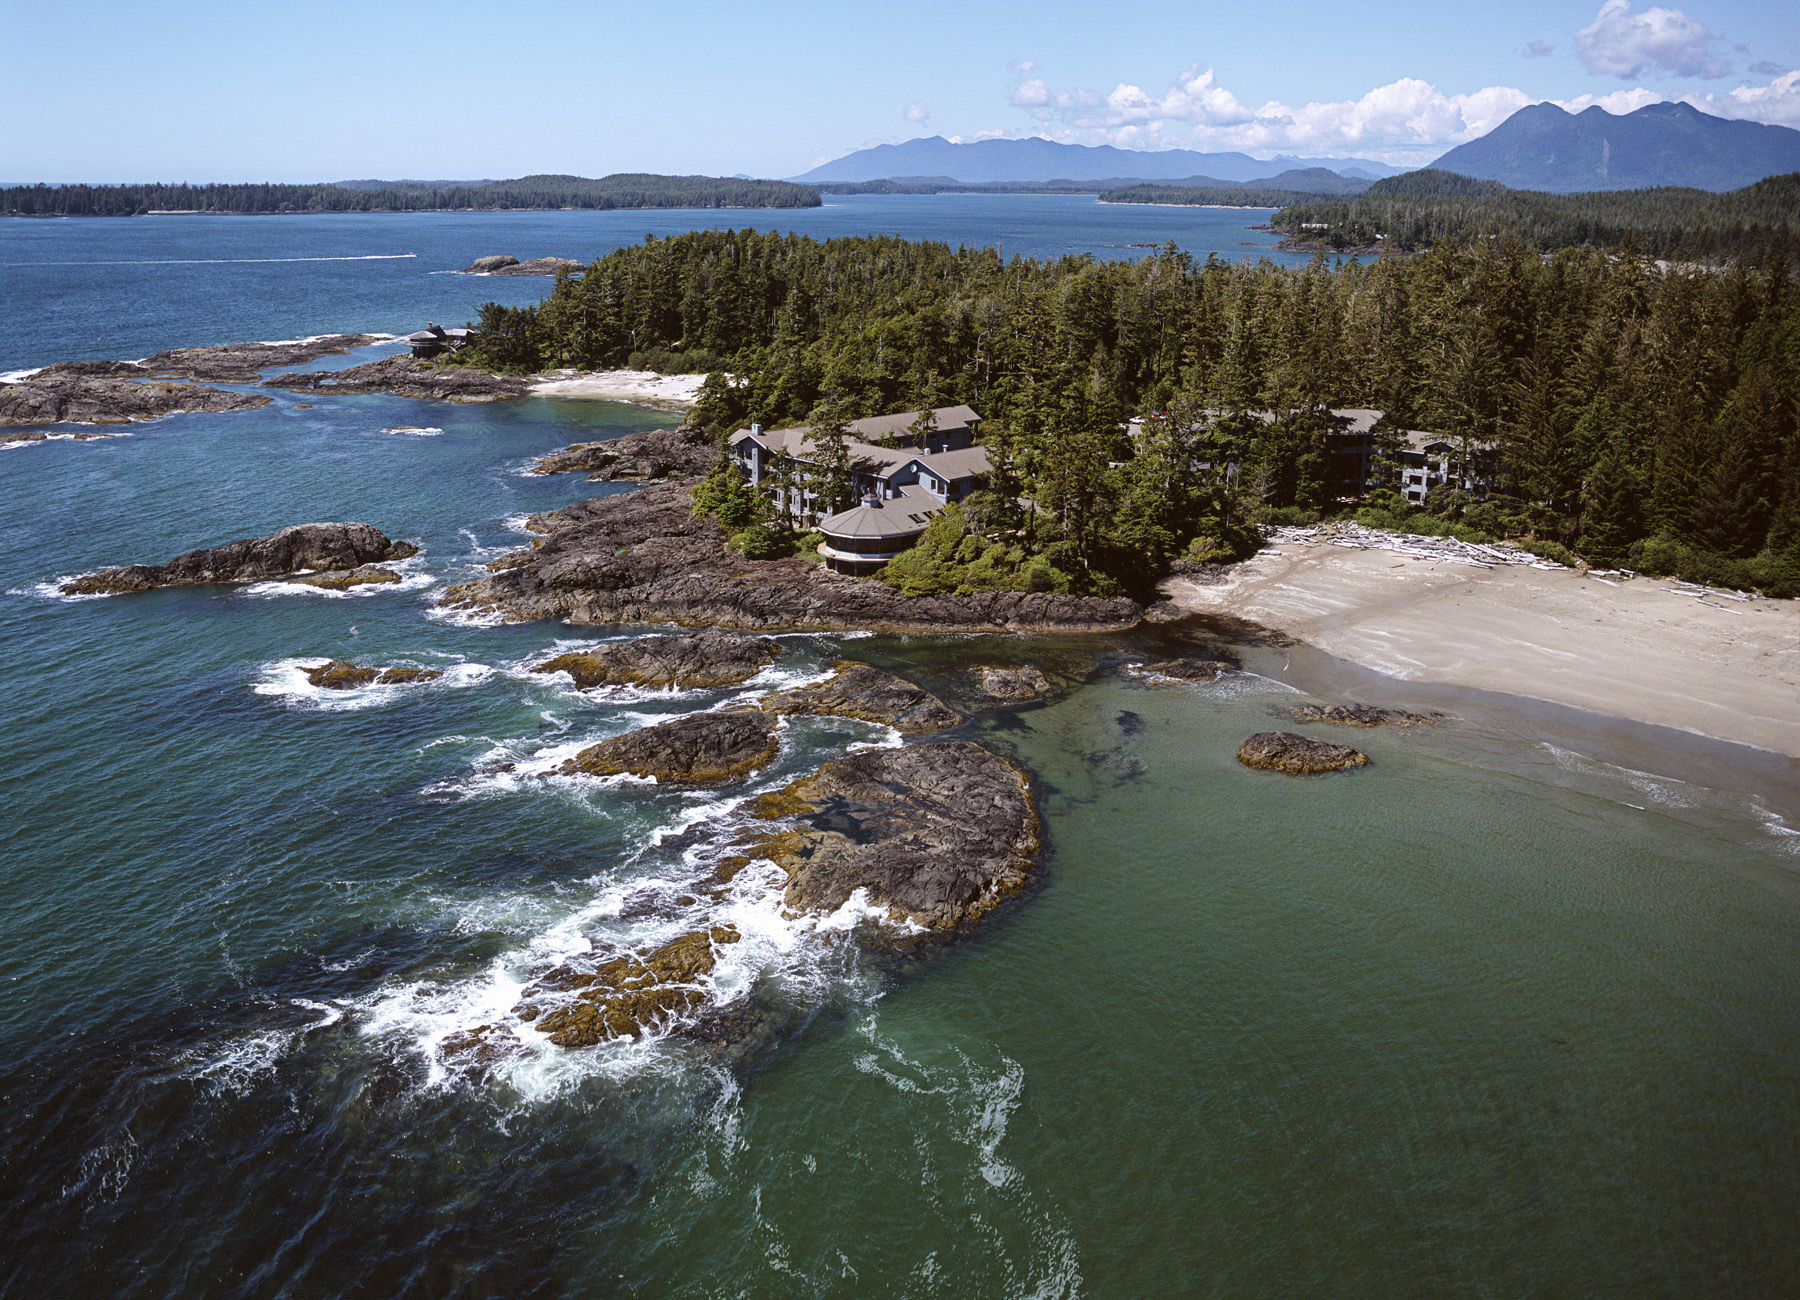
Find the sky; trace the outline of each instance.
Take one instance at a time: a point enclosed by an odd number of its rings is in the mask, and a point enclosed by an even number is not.
[[[932,0],[870,8],[809,0],[672,0],[652,5],[573,0],[383,2],[319,0],[296,6],[205,0],[1,0],[0,182],[74,182],[504,178],[549,171],[594,176],[621,171],[788,177],[867,145],[938,134],[954,140],[1040,135],[1072,143],[1372,159],[1419,166],[1536,101],[1621,112],[1669,98],[1724,116],[1800,127],[1800,17],[1790,0],[1684,0],[1680,9],[1636,0],[1525,0],[1479,5],[1288,0],[1266,8],[1201,0],[1143,0],[1106,14],[1091,0]]]

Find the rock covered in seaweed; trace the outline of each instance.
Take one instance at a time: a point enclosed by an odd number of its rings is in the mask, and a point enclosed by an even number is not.
[[[731,711],[695,714],[637,730],[591,745],[557,769],[559,774],[614,775],[624,774],[655,778],[660,784],[717,785],[747,774],[772,762],[780,748],[776,720],[759,713]]]
[[[609,1039],[637,1035],[705,1004],[709,998],[705,982],[715,969],[717,947],[740,941],[738,931],[727,924],[684,935],[644,955],[625,954],[592,967],[573,962],[551,969],[526,988],[514,1012],[563,1047],[591,1046]]]
[[[629,685],[656,688],[698,688],[731,685],[748,679],[767,666],[782,652],[780,643],[770,638],[746,636],[710,629],[698,633],[663,637],[642,637],[605,646],[590,652],[569,652],[533,667],[535,673],[567,672],[577,687],[584,689],[608,685]]]
[[[244,539],[185,553],[159,565],[131,565],[98,571],[66,582],[59,588],[63,593],[80,595],[124,593],[168,586],[281,578],[313,570],[352,570],[375,562],[405,559],[419,553],[413,543],[392,540],[371,524],[353,522],[295,524],[267,537]]]
[[[1126,672],[1133,676],[1147,681],[1208,682],[1215,680],[1220,674],[1235,671],[1237,665],[1221,659],[1179,658],[1150,662],[1126,664]]]
[[[249,409],[266,405],[270,399],[260,395],[236,393],[203,385],[129,379],[107,375],[39,374],[16,382],[0,384],[0,426],[30,426],[61,423],[118,424],[161,417],[178,412],[219,412]]]
[[[515,619],[560,618],[579,624],[662,622],[763,631],[863,629],[900,632],[963,631],[1114,631],[1134,626],[1142,608],[1130,599],[1008,592],[908,597],[877,581],[836,574],[803,557],[757,562],[729,552],[717,522],[691,514],[691,481],[649,485],[630,493],[585,501],[531,518],[528,528],[547,535],[533,548],[495,561],[491,575],[449,589],[445,605],[500,613]]]
[[[839,716],[888,725],[907,735],[945,729],[961,722],[962,717],[935,696],[911,682],[862,662],[844,659],[834,665],[833,676],[823,681],[766,695],[756,705],[767,713]]]
[[[1241,744],[1237,752],[1238,761],[1249,767],[1292,774],[1310,774],[1341,770],[1370,763],[1366,754],[1350,746],[1315,740],[1292,733],[1271,731],[1254,734]]]
[[[435,680],[443,676],[441,670],[404,667],[376,668],[356,665],[347,661],[333,659],[306,670],[308,683],[317,688],[347,690],[371,685],[413,684]]]
[[[1370,728],[1385,725],[1404,727],[1437,724],[1439,717],[1356,704],[1334,705],[1303,704],[1290,706],[1275,706],[1273,712],[1297,723],[1320,722],[1334,725]]]
[[[1025,702],[1040,699],[1054,693],[1058,688],[1057,683],[1033,665],[1006,666],[986,665],[975,670],[975,677],[982,692],[997,699],[1013,702]]]

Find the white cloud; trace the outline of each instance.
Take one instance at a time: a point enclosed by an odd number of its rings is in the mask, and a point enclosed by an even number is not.
[[[1035,61],[1029,60],[1021,60],[1010,65],[1010,70],[1013,75],[1021,78],[1030,76],[1036,69],[1037,65]]]
[[[1605,0],[1592,23],[1575,34],[1576,51],[1590,72],[1630,79],[1657,68],[1682,76],[1712,78],[1723,77],[1729,69],[1726,63],[1712,55],[1713,36],[1705,25],[1679,11],[1653,6],[1636,15],[1630,12],[1630,0]]]
[[[1292,105],[1272,100],[1254,107],[1220,84],[1212,70],[1188,69],[1165,91],[1154,93],[1122,81],[1109,92],[1055,88],[1033,75],[1014,87],[1010,102],[1034,119],[1029,132],[1067,143],[1105,144],[1138,149],[1185,147],[1209,151],[1238,150],[1265,157],[1277,152],[1327,156],[1364,155],[1402,166],[1426,163],[1453,146],[1486,134],[1517,110],[1540,99],[1520,89],[1498,84],[1466,93],[1447,93],[1418,78],[1403,78],[1350,99]],[[1714,115],[1800,126],[1800,72],[1786,72],[1763,85],[1745,85],[1724,93],[1682,95],[1683,101]],[[1620,115],[1670,97],[1641,86],[1553,101],[1571,113],[1595,106]]]
[[[924,122],[930,118],[929,109],[921,102],[916,102],[907,106],[904,111],[905,120],[916,123]]]

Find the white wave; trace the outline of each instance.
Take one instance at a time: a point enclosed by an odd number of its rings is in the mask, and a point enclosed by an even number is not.
[[[444,434],[445,430],[438,427],[422,426],[393,426],[383,428],[377,431],[384,434],[418,437],[438,436]]]
[[[522,513],[502,517],[501,525],[508,531],[534,537],[538,535],[533,533],[526,527],[531,514]]]
[[[70,574],[48,581],[40,582],[19,588],[10,589],[6,594],[33,597],[63,603],[104,600],[120,593],[71,594],[61,590],[62,585],[86,574]]]
[[[474,609],[436,604],[432,604],[423,611],[423,616],[428,620],[459,628],[493,628],[526,622],[530,620],[513,616],[503,611],[488,609]]]
[[[360,599],[391,593],[418,591],[429,587],[438,580],[423,568],[424,554],[383,566],[391,568],[401,575],[400,581],[391,583],[369,583],[342,589],[323,588],[301,582],[284,579],[250,583],[243,590],[243,594],[259,598],[306,596],[333,599]]]
[[[1538,741],[1539,747],[1550,755],[1559,768],[1622,783],[1654,803],[1666,808],[1692,808],[1697,800],[1684,788],[1689,784],[1678,779],[1641,771],[1567,750],[1545,741]]]
[[[384,332],[355,330],[327,333],[297,338],[259,341],[266,346],[297,346],[322,341],[346,333],[364,334],[372,340],[369,344],[361,345],[371,347],[396,340],[398,336]],[[367,260],[365,259],[342,259],[346,260]]]
[[[1779,814],[1755,801],[1751,801],[1751,808],[1766,832],[1771,836],[1782,851],[1795,856],[1800,856],[1800,830],[1792,826]]]
[[[40,372],[45,367],[37,367],[6,372],[0,372],[0,383],[18,383]]]
[[[332,657],[322,655],[279,659],[260,666],[252,693],[284,700],[291,707],[328,711],[351,711],[375,707],[392,702],[418,690],[430,688],[466,688],[492,678],[494,670],[486,665],[464,661],[440,665],[412,660],[383,660],[381,667],[433,668],[444,675],[426,682],[373,684],[345,689],[317,687],[309,683],[307,673]]]
[[[76,433],[49,431],[41,437],[26,439],[14,439],[0,442],[0,450],[14,450],[44,445],[50,443],[64,441],[96,441],[132,437],[132,433],[123,431],[102,433],[83,432]]]

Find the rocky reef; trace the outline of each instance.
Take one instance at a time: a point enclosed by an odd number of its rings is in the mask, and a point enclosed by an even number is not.
[[[278,375],[262,381],[264,386],[324,394],[355,394],[385,392],[413,398],[467,402],[486,402],[523,396],[529,388],[529,381],[517,377],[496,375],[468,368],[438,367],[426,361],[408,356],[388,356],[340,371],[317,371]]]
[[[1426,715],[1355,704],[1333,705],[1304,704],[1291,706],[1275,706],[1271,711],[1289,720],[1302,723],[1315,722],[1367,728],[1388,725],[1403,727],[1434,725],[1440,720],[1438,716]]]
[[[609,685],[629,685],[656,688],[705,688],[735,684],[756,675],[782,652],[780,643],[770,638],[746,636],[710,629],[695,634],[638,638],[605,646],[591,652],[567,652],[532,668],[535,673],[567,672],[579,689]]]
[[[1138,623],[1143,607],[1126,598],[1078,597],[1045,593],[983,593],[910,598],[879,582],[836,574],[805,557],[763,561],[746,559],[725,549],[725,534],[714,521],[691,515],[691,481],[651,484],[627,494],[588,500],[531,518],[527,527],[547,535],[532,549],[505,556],[491,564],[494,574],[448,590],[443,603],[454,607],[497,612],[514,619],[562,618],[577,624],[660,622],[754,630],[999,631],[1099,632],[1125,629]]]
[[[626,733],[588,747],[560,767],[557,773],[602,776],[624,774],[652,778],[663,784],[715,785],[743,776],[774,761],[779,747],[777,722],[764,714],[742,711],[698,713]]]
[[[404,559],[419,553],[413,543],[393,540],[367,523],[337,522],[293,525],[267,537],[237,540],[220,546],[190,551],[159,565],[130,565],[91,573],[62,584],[61,592],[76,595],[115,594],[169,586],[284,578],[315,570],[352,570],[377,562]]]
[[[523,261],[512,255],[491,255],[478,258],[461,273],[467,274],[529,276],[558,275],[583,271],[586,264],[568,258],[544,257]]]
[[[953,727],[963,718],[935,696],[911,682],[859,661],[843,660],[834,665],[833,675],[824,681],[766,695],[756,705],[766,713],[840,716],[888,725],[905,734],[917,734]]]
[[[1060,689],[1059,685],[1037,667],[1029,665],[1009,666],[985,665],[974,670],[974,678],[983,694],[1005,701],[1019,703],[1045,698]]]
[[[1366,754],[1350,746],[1321,741],[1286,732],[1262,732],[1248,737],[1237,750],[1237,760],[1249,767],[1298,775],[1321,773],[1365,765],[1371,762]]]
[[[649,429],[632,432],[613,440],[577,444],[542,457],[529,472],[544,475],[587,471],[589,481],[652,481],[703,474],[712,464],[717,451],[713,443],[698,427],[686,424],[672,429]]]
[[[623,954],[588,970],[575,963],[551,969],[523,991],[523,1001],[513,1010],[522,1020],[532,1023],[554,1043],[563,1047],[591,1046],[612,1038],[633,1036],[705,1004],[709,994],[701,982],[714,972],[717,948],[740,940],[739,932],[731,926],[722,925],[684,935],[644,955]],[[446,1056],[459,1046],[446,1043]],[[470,1038],[487,1037],[479,1029]]]
[[[17,382],[0,384],[0,426],[33,426],[60,423],[117,424],[161,417],[180,411],[220,412],[249,409],[266,405],[270,399],[260,395],[237,393],[203,385],[73,373],[52,367]]]
[[[207,382],[255,382],[263,371],[274,367],[300,365],[325,356],[336,355],[379,341],[375,336],[363,334],[339,334],[279,343],[257,342],[171,349],[158,352],[144,359],[141,365],[144,370],[160,376],[175,376]]]
[[[397,571],[376,565],[363,565],[352,569],[329,570],[297,576],[291,580],[296,583],[328,590],[345,590],[356,586],[393,584],[402,581],[402,575]]]
[[[1234,671],[1238,665],[1225,660],[1206,658],[1179,658],[1149,662],[1130,663],[1125,666],[1126,673],[1140,679],[1153,682],[1211,682],[1222,673]]]
[[[373,668],[333,659],[307,670],[307,680],[313,687],[337,690],[349,690],[371,685],[411,684],[427,682],[441,678],[443,674],[440,670],[403,667]]]

